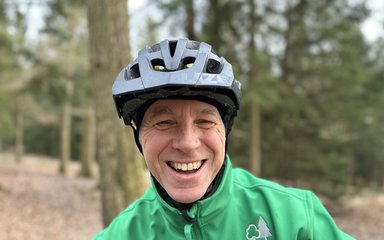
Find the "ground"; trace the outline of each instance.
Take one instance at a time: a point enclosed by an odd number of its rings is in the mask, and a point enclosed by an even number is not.
[[[75,177],[79,167],[75,164],[71,164],[71,177],[64,177],[56,174],[58,170],[58,166],[57,162],[50,159],[33,156],[26,156],[21,164],[15,164],[10,154],[0,154],[0,240],[21,240],[27,239],[31,240],[52,239],[58,240],[71,239],[81,240],[82,239],[91,239],[92,235],[102,228],[100,212],[99,193],[96,182],[89,179]]]
[[[57,161],[39,156],[25,156],[21,164],[16,164],[11,154],[0,154],[0,240],[22,240],[27,239],[31,240],[50,239],[60,240],[69,239],[89,239],[102,228],[100,212],[99,192],[96,181],[77,177],[79,166],[75,163],[71,163],[69,178],[57,175],[58,166]],[[341,229],[359,239],[379,240],[384,238],[384,193],[366,193],[358,196],[347,197],[341,204],[323,200]]]

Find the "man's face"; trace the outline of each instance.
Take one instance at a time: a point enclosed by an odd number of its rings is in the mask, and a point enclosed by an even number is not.
[[[225,128],[217,108],[207,103],[195,100],[158,100],[149,107],[144,115],[140,130],[140,140],[143,150],[144,157],[149,170],[156,179],[174,200],[181,203],[190,203],[196,201],[202,197],[222,166],[225,155]]]

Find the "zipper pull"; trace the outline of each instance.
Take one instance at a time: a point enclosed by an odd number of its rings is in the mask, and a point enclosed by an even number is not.
[[[184,234],[187,240],[192,240],[192,224],[186,224],[184,227]]]

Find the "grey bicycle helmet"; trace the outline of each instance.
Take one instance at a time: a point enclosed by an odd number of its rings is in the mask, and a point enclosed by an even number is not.
[[[177,40],[165,40],[159,43],[140,50],[137,58],[120,72],[115,81],[112,88],[112,92],[119,117],[123,119],[125,124],[133,127],[135,134],[136,142],[140,150],[142,150],[137,137],[142,118],[146,109],[155,101],[159,99],[196,99],[207,102],[217,107],[226,126],[227,134],[232,126],[233,118],[236,116],[240,106],[241,90],[241,86],[240,82],[234,79],[232,67],[224,58],[217,55],[209,44],[181,38]]]

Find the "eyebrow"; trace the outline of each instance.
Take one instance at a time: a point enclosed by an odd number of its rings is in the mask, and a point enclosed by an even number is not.
[[[152,118],[166,114],[173,114],[173,113],[172,109],[166,106],[158,106],[160,107],[156,107],[152,112],[151,111],[150,118]],[[214,116],[220,116],[219,112],[213,107],[208,107],[198,110],[198,113],[203,114],[208,114]]]
[[[208,114],[216,116],[220,115],[219,114],[219,113],[216,109],[212,108],[205,108],[200,111],[200,112],[204,114]]]
[[[169,107],[165,106],[160,106],[156,108],[155,108],[153,112],[151,112],[150,117],[152,118],[160,115],[167,114],[172,114],[172,110]]]

